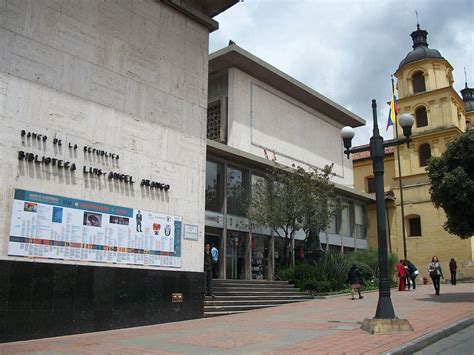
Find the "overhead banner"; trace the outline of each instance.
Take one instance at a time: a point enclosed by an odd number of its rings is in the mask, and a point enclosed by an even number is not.
[[[182,222],[181,218],[164,214],[116,206],[16,189],[13,202],[8,255],[29,257],[87,261],[148,266],[181,267],[181,236]]]

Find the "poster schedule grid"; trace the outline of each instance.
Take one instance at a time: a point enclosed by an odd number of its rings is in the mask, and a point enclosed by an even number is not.
[[[181,237],[182,221],[179,217],[153,212],[117,206],[16,189],[12,209],[8,255],[41,258],[87,261],[148,266],[181,267]]]

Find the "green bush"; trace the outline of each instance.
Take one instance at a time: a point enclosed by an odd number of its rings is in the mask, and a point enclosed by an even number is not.
[[[292,268],[290,267],[281,267],[276,269],[275,276],[276,280],[288,281],[304,291],[309,291],[313,293],[323,293],[347,291],[349,290],[347,279],[350,266],[354,263],[358,266],[363,276],[365,282],[364,289],[369,290],[378,288],[378,255],[377,250],[373,249],[357,251],[351,254],[347,255],[336,252],[325,252],[318,261],[310,263],[301,263]],[[398,257],[392,253],[389,256],[389,271],[395,270]]]
[[[292,283],[294,283],[294,278],[293,276],[294,272],[294,268],[288,267],[277,267],[275,273],[275,278],[276,280],[285,281],[289,281]]]
[[[352,262],[358,265],[361,263],[366,264],[372,271],[374,277],[378,280],[379,276],[378,255],[378,249],[370,248],[366,250],[358,250],[349,255]],[[389,265],[389,279],[391,279],[395,273],[396,269],[396,265],[398,261],[398,256],[394,253],[389,253],[388,257]]]
[[[320,268],[322,273],[325,277],[326,280],[335,280],[337,283],[342,285],[347,283],[348,272],[350,268],[351,264],[350,260],[346,255],[336,252],[325,252],[323,255],[316,263]]]

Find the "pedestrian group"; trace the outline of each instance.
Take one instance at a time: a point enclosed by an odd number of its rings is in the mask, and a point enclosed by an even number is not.
[[[398,287],[399,291],[408,291],[412,288],[416,291],[416,280],[419,274],[419,271],[415,265],[410,261],[401,259],[396,266],[398,278],[399,278]],[[357,290],[360,299],[362,299],[361,289],[364,284],[364,280],[361,272],[355,263],[353,264],[348,274],[348,281],[351,286],[351,292],[352,300],[355,300],[355,293]],[[440,279],[444,277],[442,269],[439,260],[437,256],[433,256],[428,268],[429,275],[433,283],[436,297],[440,295]],[[454,258],[451,258],[449,265],[451,276],[451,284],[456,285],[457,264]],[[424,277],[424,282],[426,285],[426,281]]]

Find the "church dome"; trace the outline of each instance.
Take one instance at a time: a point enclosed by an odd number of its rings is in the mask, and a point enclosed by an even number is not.
[[[474,112],[474,88],[469,88],[466,81],[465,86],[465,87],[461,92],[463,99],[465,107],[465,112]]]
[[[435,49],[428,48],[428,44],[426,40],[428,32],[420,29],[419,25],[417,25],[417,30],[411,33],[411,36],[413,40],[413,50],[407,54],[407,56],[401,61],[399,65],[399,69],[403,66],[410,63],[429,58],[438,59],[444,59],[441,55],[439,51]]]

